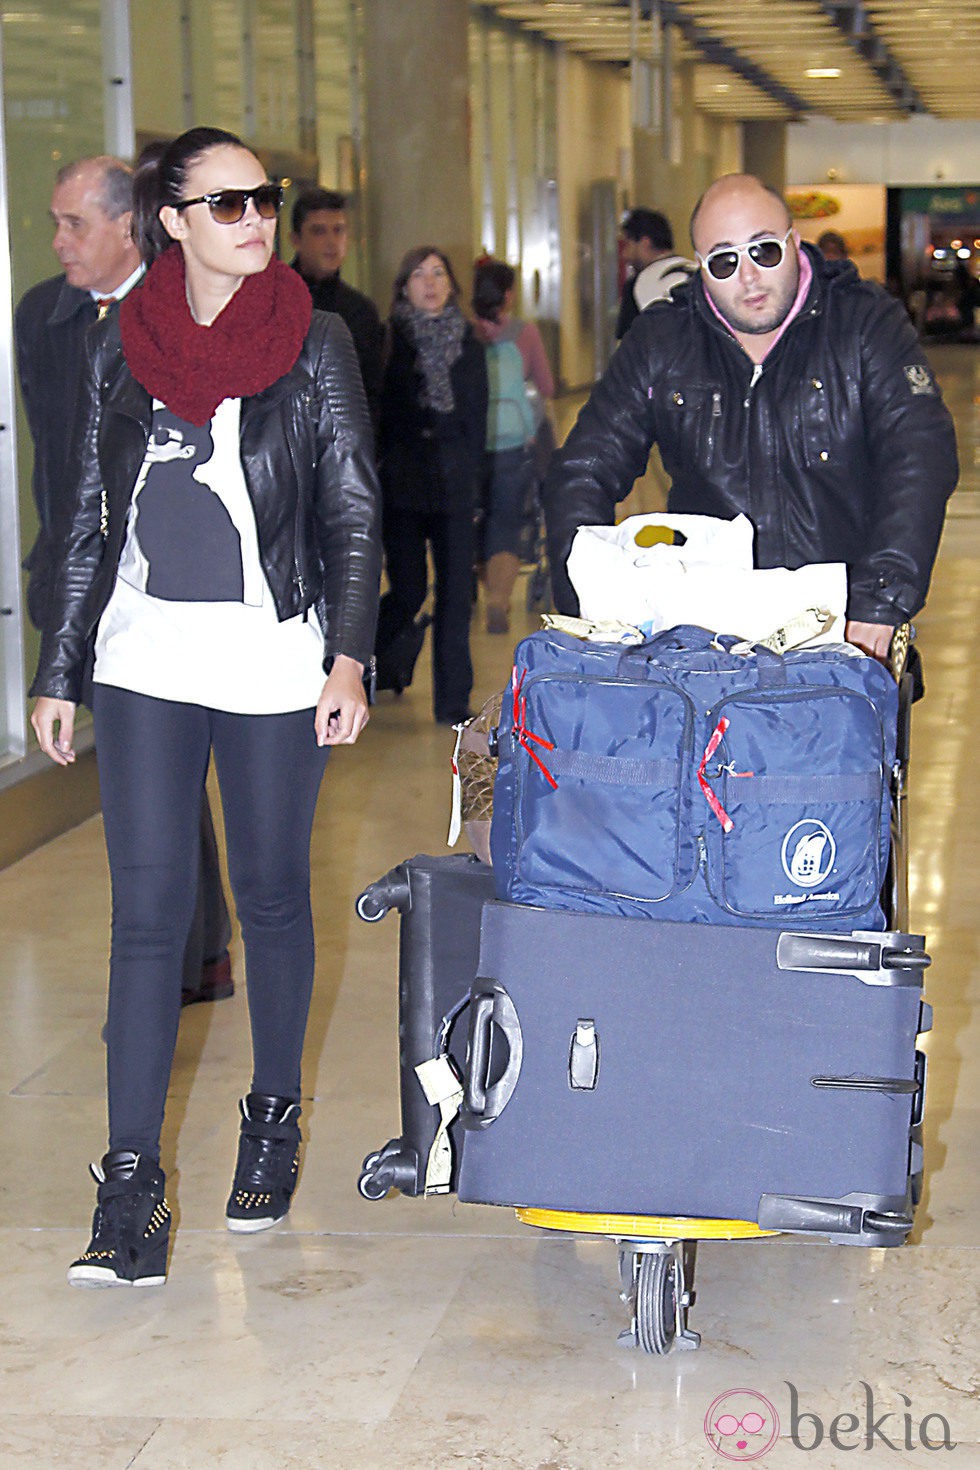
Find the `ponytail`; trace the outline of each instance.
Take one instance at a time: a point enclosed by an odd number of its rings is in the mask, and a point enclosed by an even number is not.
[[[187,172],[200,158],[215,147],[230,146],[246,149],[247,145],[236,135],[218,128],[203,126],[191,129],[168,143],[157,142],[146,146],[137,161],[133,183],[133,236],[144,262],[148,266],[174,242],[159,220],[159,210],[166,205],[178,205],[184,197]]]

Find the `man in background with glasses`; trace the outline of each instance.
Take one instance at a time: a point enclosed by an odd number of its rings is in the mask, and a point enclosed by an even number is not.
[[[800,241],[783,198],[751,175],[728,175],[708,187],[690,221],[699,274],[637,318],[552,465],[544,492],[556,606],[561,613],[578,611],[565,566],[574,531],[582,524],[610,524],[656,444],[671,481],[668,510],[731,518],[743,512],[755,526],[755,565],[796,567],[813,562],[844,562],[848,569],[847,639],[878,658],[886,658],[894,628],[918,613],[925,600],[949,496],[958,476],[953,423],[904,309],[879,286],[861,280],[850,262],[825,262],[815,248]]]
[[[64,272],[29,288],[16,308],[14,326],[17,372],[34,450],[32,486],[39,524],[37,539],[24,564],[28,577],[26,600],[29,616],[36,627],[43,628],[52,581],[59,564],[62,540],[70,520],[74,476],[70,442],[79,387],[85,364],[85,340],[90,326],[114,308],[143,275],[143,266],[131,233],[132,169],[119,158],[97,155],[65,164],[56,175],[49,211],[54,225],[53,249]],[[182,997],[184,1004],[225,998],[235,991],[228,948],[231,932],[210,808],[206,792],[201,813],[201,850],[197,908],[185,955]]]

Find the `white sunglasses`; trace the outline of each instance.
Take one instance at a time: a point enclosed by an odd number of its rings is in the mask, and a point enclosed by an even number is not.
[[[741,245],[721,247],[712,251],[705,258],[696,252],[697,261],[716,280],[725,280],[731,278],[737,270],[742,256],[747,255],[754,264],[765,269],[777,268],[784,258],[786,244],[793,230],[792,225],[781,239],[774,237],[762,237]]]

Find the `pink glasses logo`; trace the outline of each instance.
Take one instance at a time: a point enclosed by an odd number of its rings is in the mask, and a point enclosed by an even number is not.
[[[710,1406],[705,1417],[704,1432],[709,1445],[725,1458],[742,1464],[761,1458],[772,1448],[779,1438],[779,1418],[773,1405],[762,1395],[752,1390],[732,1388],[716,1398]]]

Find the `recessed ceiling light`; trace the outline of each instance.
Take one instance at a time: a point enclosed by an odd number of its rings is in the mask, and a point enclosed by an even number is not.
[[[832,79],[839,78],[842,74],[841,68],[832,67],[812,67],[805,69],[804,74],[807,78],[816,79]]]

